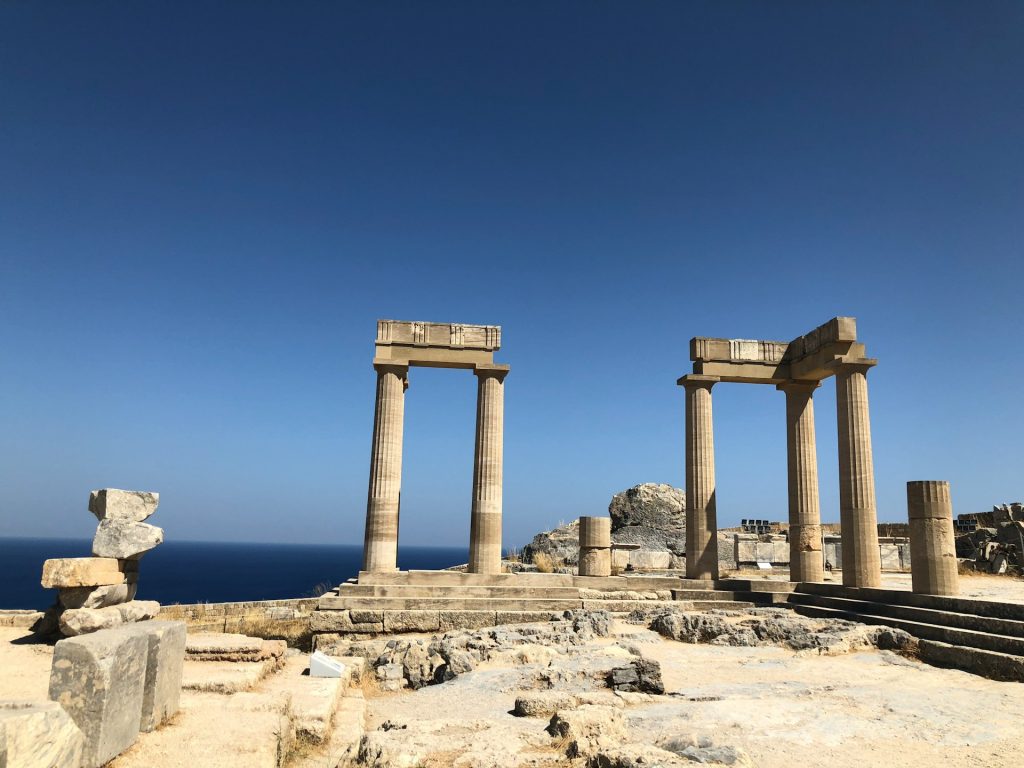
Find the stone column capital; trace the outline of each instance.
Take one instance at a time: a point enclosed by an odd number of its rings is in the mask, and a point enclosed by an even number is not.
[[[713,385],[721,381],[721,377],[696,374],[688,374],[681,377],[677,380],[677,385],[681,386],[688,390],[705,388],[710,391]]]
[[[821,386],[821,382],[814,380],[788,380],[776,385],[776,390],[784,392],[788,394],[792,393],[797,394],[807,394],[811,395],[814,391]]]
[[[867,358],[856,358],[848,356],[837,356],[831,361],[825,364],[825,367],[832,370],[837,374],[861,373],[866,374],[869,369],[877,365],[877,359]]]
[[[481,365],[474,366],[473,373],[480,378],[495,378],[501,383],[510,371],[510,366],[506,364]]]
[[[389,372],[399,376],[404,379],[408,378],[409,365],[385,360],[375,360],[373,364],[374,369],[379,373],[385,373]]]

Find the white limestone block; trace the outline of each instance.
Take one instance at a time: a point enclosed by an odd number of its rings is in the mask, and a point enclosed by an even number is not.
[[[310,656],[309,669],[309,674],[312,677],[329,678],[341,678],[344,672],[345,667],[342,663],[318,651],[314,651]]]

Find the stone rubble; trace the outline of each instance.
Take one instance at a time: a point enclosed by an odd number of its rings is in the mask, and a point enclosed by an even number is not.
[[[61,706],[53,702],[23,701],[0,701],[0,768],[77,768],[81,763],[85,741],[82,732]]]
[[[429,639],[390,639],[373,663],[380,687],[385,690],[399,690],[404,687],[415,689],[444,682],[473,670],[478,664],[501,654],[516,655],[526,664],[552,653],[547,646],[581,645],[597,637],[605,637],[610,633],[611,617],[607,612],[566,611],[559,620],[537,625],[502,626],[470,632],[456,631]]]
[[[780,645],[798,651],[804,651],[827,655],[846,653],[856,649],[871,648],[912,652],[916,645],[916,639],[905,631],[883,626],[870,626],[836,619],[819,620],[802,617],[783,609],[754,609],[749,612],[753,616],[732,611],[705,613],[689,613],[679,610],[667,609],[646,617],[649,628],[666,637],[680,642],[749,647],[761,645]]]
[[[65,636],[75,636],[153,618],[160,610],[159,602],[136,600],[139,558],[163,542],[164,530],[143,522],[155,512],[160,500],[157,493],[111,489],[91,491],[88,509],[99,520],[92,547],[92,557],[53,559],[43,562],[42,587],[58,589],[57,600],[32,627],[34,633],[45,636],[59,633]]]

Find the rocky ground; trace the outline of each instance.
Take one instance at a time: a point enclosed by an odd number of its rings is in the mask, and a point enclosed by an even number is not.
[[[361,689],[348,693],[310,688],[302,674],[307,658],[291,652],[241,688],[185,691],[182,712],[166,727],[141,737],[139,743],[115,762],[116,768],[285,765],[307,768],[346,765],[417,767],[566,766],[603,768],[708,764],[789,768],[794,765],[1019,766],[1020,712],[1024,711],[1024,686],[931,667],[913,659],[913,639],[898,631],[841,622],[809,619],[778,609],[692,613],[660,608],[615,619],[602,612],[568,614],[559,621],[431,635],[405,635],[357,642],[349,651],[370,661]],[[0,698],[45,698],[52,646],[25,642],[25,630],[0,627]],[[300,713],[306,728],[327,738],[323,745],[282,741],[282,713],[287,709]],[[187,661],[186,679],[215,676],[224,661]],[[358,704],[358,712],[347,717],[345,704]],[[323,713],[338,709],[328,725]]]

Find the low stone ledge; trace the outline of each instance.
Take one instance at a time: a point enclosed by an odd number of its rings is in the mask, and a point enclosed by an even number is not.
[[[38,621],[43,618],[44,612],[33,610],[2,610],[0,613],[0,626],[5,627],[9,627],[28,628],[32,626]]]

